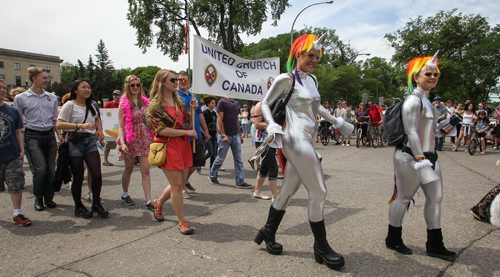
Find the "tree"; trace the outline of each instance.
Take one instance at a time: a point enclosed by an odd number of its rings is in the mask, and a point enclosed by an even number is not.
[[[93,94],[96,99],[101,99],[102,96],[111,94],[114,89],[112,77],[114,70],[112,63],[109,56],[108,51],[104,43],[101,38],[96,48],[97,54],[95,55],[96,59],[96,63],[94,67],[94,82],[92,85]]]
[[[362,85],[363,87],[362,92],[366,92],[368,95],[368,99],[378,102],[378,98],[382,96],[386,98],[391,97],[396,97],[401,98],[405,93],[405,88],[404,84],[406,83],[404,71],[388,63],[385,59],[378,57],[373,57],[362,63],[362,68],[361,72],[362,76]]]
[[[441,50],[439,55],[441,75],[438,86],[432,92],[438,94],[443,98],[462,101],[469,98],[476,103],[486,101],[489,93],[498,89],[498,82],[500,74],[500,60],[499,56],[500,42],[500,24],[490,28],[486,18],[476,15],[464,15],[452,10],[438,12],[435,16],[424,19],[420,16],[407,22],[405,27],[391,34],[386,34],[385,37],[397,51],[392,58],[398,66],[403,67],[412,57],[433,55],[436,50]]]
[[[190,1],[184,0],[129,0],[129,8],[127,16],[131,26],[137,30],[137,45],[145,52],[154,42],[161,51],[173,60],[177,61],[184,44],[185,23],[187,19],[197,35],[201,36],[199,28],[205,28],[208,32],[208,37],[220,43],[223,48],[231,52],[237,51],[242,45],[240,34],[255,35],[261,31],[262,24],[267,20],[267,9],[270,10],[272,22],[275,25],[285,10],[289,5],[287,0],[255,0],[251,1],[245,0],[194,0]]]
[[[75,80],[79,78],[79,66],[71,65],[69,66],[63,66],[61,72],[61,83],[64,84],[70,84]]]
[[[146,67],[138,67],[132,70],[132,73],[141,79],[141,82],[146,92],[150,88],[156,74],[161,68],[157,66],[148,66]]]

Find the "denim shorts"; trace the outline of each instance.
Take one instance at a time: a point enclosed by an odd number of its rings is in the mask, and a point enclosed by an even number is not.
[[[88,133],[80,137],[79,140],[75,141],[70,141],[68,142],[69,148],[68,156],[71,157],[82,157],[86,154],[93,152],[97,152],[98,151],[97,144],[97,139],[95,134],[92,134]]]
[[[23,169],[23,163],[21,159],[16,159],[9,162],[4,163],[0,163],[0,183],[3,188],[4,181],[7,186],[9,193],[21,192],[24,188],[25,182],[25,175]]]

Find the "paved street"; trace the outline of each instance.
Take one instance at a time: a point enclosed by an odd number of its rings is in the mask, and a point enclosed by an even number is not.
[[[500,230],[491,225],[474,221],[468,212],[500,179],[500,167],[494,164],[500,159],[500,151],[472,156],[463,152],[449,152],[450,146],[446,144],[446,151],[439,153],[444,175],[444,192],[442,224],[446,247],[459,253],[459,258],[453,263],[425,256],[426,227],[423,217],[424,194],[419,191],[405,219],[403,237],[407,246],[413,249],[414,255],[404,256],[386,249],[384,242],[387,229],[388,200],[393,192],[392,156],[393,148],[359,148],[317,144],[317,149],[323,156],[324,170],[329,190],[325,210],[328,237],[333,248],[345,256],[346,264],[342,271],[333,271],[315,262],[312,251],[313,238],[307,219],[307,193],[303,187],[298,191],[286,213],[277,235],[277,240],[285,246],[282,256],[272,256],[252,241],[256,232],[265,222],[270,202],[251,198],[252,191],[233,188],[234,183],[232,157],[229,153],[224,166],[228,170],[219,174],[220,185],[211,185],[207,179],[208,169],[204,168],[201,174],[194,173],[191,182],[199,192],[185,203],[185,212],[196,233],[191,236],[183,236],[177,230],[175,217],[169,201],[165,207],[166,221],[159,223],[155,221],[150,211],[145,210],[139,170],[134,171],[130,192],[137,205],[131,208],[123,206],[120,200],[122,163],[117,161],[116,152],[112,152],[111,160],[116,166],[103,168],[103,192],[104,206],[110,210],[110,219],[96,218],[89,220],[74,217],[70,191],[64,186],[54,199],[59,207],[41,212],[34,212],[31,190],[31,175],[25,162],[27,188],[23,198],[24,213],[33,220],[33,226],[25,228],[17,227],[11,221],[11,203],[8,193],[0,193],[0,275],[5,276],[334,276],[339,275],[364,276],[500,276]],[[164,187],[166,180],[160,170],[152,169],[153,195],[158,195]],[[246,181],[254,185],[256,173],[244,161]],[[243,148],[245,161],[254,149],[247,140]],[[265,193],[270,194],[266,185]]]

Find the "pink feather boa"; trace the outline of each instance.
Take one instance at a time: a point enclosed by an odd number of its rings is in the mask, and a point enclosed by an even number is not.
[[[133,142],[135,138],[134,139],[133,128],[133,116],[132,112],[131,105],[128,99],[125,95],[123,95],[120,100],[121,105],[123,109],[124,117],[125,141],[129,144]],[[144,105],[144,107],[148,107],[149,105],[149,101],[146,97],[142,96],[141,97],[142,101]]]

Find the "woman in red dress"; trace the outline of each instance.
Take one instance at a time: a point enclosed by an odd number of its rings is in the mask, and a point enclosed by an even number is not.
[[[167,148],[166,163],[160,167],[163,171],[169,183],[163,191],[160,197],[153,200],[154,212],[154,216],[157,221],[164,221],[162,210],[163,206],[168,199],[172,199],[172,205],[179,222],[178,227],[182,234],[192,234],[193,230],[184,217],[182,190],[187,176],[188,170],[192,165],[192,154],[188,136],[197,137],[196,132],[190,128],[190,117],[187,109],[183,102],[177,95],[177,80],[176,75],[173,71],[165,70],[159,70],[155,77],[150,93],[150,104],[147,111],[147,123],[149,128],[154,131],[155,135],[154,141],[166,142]]]

